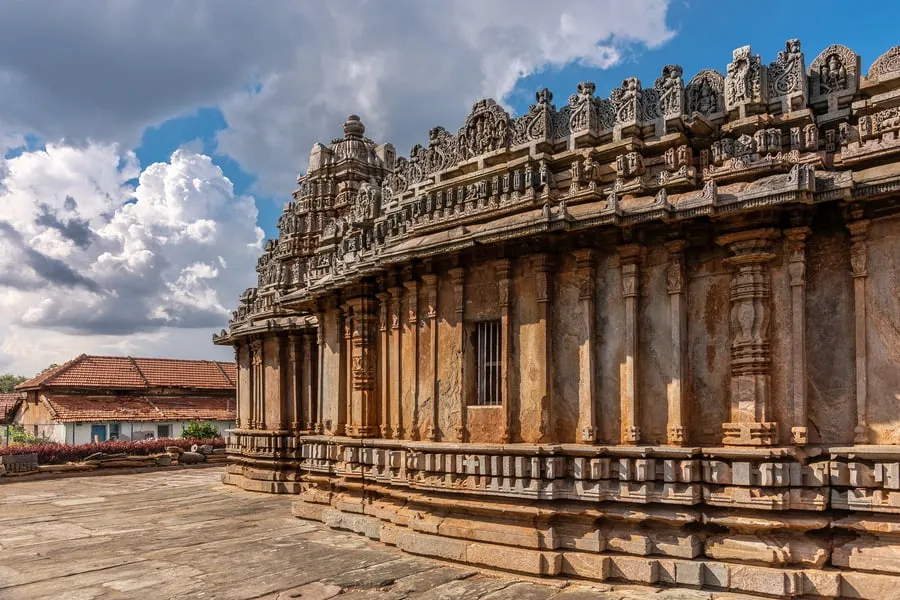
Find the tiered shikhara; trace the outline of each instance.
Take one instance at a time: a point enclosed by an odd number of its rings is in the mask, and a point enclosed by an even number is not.
[[[829,46],[806,68],[799,41],[791,39],[768,67],[747,47],[736,49],[725,74],[704,69],[685,84],[681,67],[668,64],[651,88],[629,78],[605,100],[585,81],[560,109],[542,89],[527,114],[513,118],[493,100],[478,101],[456,135],[438,126],[406,159],[366,138],[358,116],[348,117],[342,139],[313,147],[309,165],[258,265],[259,285],[246,291],[232,321],[214,342],[235,347],[238,366],[238,426],[228,437],[232,462],[225,481],[247,489],[301,495],[294,512],[418,553],[533,573],[705,586],[786,596],[893,598],[900,587],[900,139],[900,46],[879,57],[863,78],[858,55],[843,45]],[[486,319],[498,324],[500,404],[478,405],[474,331]]]

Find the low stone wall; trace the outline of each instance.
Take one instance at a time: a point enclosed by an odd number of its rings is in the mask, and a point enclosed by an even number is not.
[[[589,579],[697,586],[787,597],[810,595],[828,598],[895,598],[900,586],[900,450],[894,447],[736,449],[732,448],[606,447],[570,445],[467,445],[316,437],[295,438],[265,435],[229,439],[230,464],[223,480],[247,490],[299,494],[293,514],[357,532],[412,553],[537,575],[567,575]]]
[[[224,465],[228,459],[223,450],[213,452],[211,448],[209,453],[189,453],[195,455],[189,460],[180,460],[181,451],[155,455],[111,456],[97,456],[80,461],[62,464],[38,465],[36,455],[15,455],[0,457],[5,460],[0,462],[0,484],[4,481],[12,481],[16,478],[40,476],[67,476],[98,472],[119,472],[123,469],[139,470],[173,468],[181,468],[185,466],[208,465]],[[16,468],[10,468],[7,462]]]

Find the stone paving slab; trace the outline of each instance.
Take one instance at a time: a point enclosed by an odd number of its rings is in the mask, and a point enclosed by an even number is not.
[[[285,600],[456,600],[733,600],[750,597],[734,594],[630,586],[594,585],[560,579],[538,580],[411,556],[355,534],[330,530],[322,524],[292,518],[290,508],[293,497],[248,493],[220,484],[222,468],[171,472],[149,472],[49,480],[3,482],[0,493],[0,600],[31,600],[49,598],[71,600],[120,599]]]

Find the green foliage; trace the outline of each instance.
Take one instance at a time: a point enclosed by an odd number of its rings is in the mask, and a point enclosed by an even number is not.
[[[38,374],[40,374],[52,369],[53,369],[59,366],[59,364],[55,363],[53,363],[41,370]]]
[[[0,375],[0,393],[10,393],[14,391],[15,386],[27,380],[29,378],[22,376],[14,375],[10,373]]]
[[[197,420],[192,420],[184,429],[181,437],[186,438],[209,439],[222,437],[218,430],[213,424],[206,422],[201,422]]]
[[[26,432],[21,425],[8,425],[2,433],[3,438],[8,439],[10,444],[25,444],[48,443],[48,440],[42,437]]]

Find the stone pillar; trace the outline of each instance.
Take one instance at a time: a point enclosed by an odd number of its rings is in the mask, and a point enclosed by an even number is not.
[[[639,422],[640,407],[637,392],[637,361],[639,334],[637,321],[640,275],[640,270],[645,254],[645,248],[639,244],[620,245],[619,252],[623,296],[625,312],[624,334],[625,340],[625,353],[620,369],[621,444],[637,444],[641,437]]]
[[[315,333],[307,332],[302,336],[303,352],[303,358],[301,376],[303,387],[303,410],[302,415],[305,419],[305,430],[314,432],[318,421],[317,385],[316,378],[318,359],[318,346]]]
[[[417,280],[411,279],[403,283],[406,290],[408,309],[407,321],[409,334],[406,344],[406,351],[405,355],[407,367],[413,375],[413,391],[412,423],[410,424],[409,439],[418,440],[420,420],[419,409],[419,363],[418,359],[419,345],[419,323],[418,290],[419,285]],[[411,272],[406,274],[411,277]]]
[[[376,302],[367,295],[351,299],[348,303],[352,310],[352,317],[346,318],[350,322],[349,343],[348,347],[350,360],[350,389],[348,413],[349,423],[346,434],[352,437],[373,437],[378,435],[376,374],[377,364],[377,328]]]
[[[390,417],[390,390],[391,386],[390,377],[390,320],[391,297],[388,292],[378,293],[379,305],[379,329],[380,333],[379,356],[379,395],[381,410],[379,430],[381,438],[390,438],[391,434]]]
[[[464,350],[466,341],[465,336],[464,308],[465,292],[465,269],[460,267],[449,269],[449,274],[452,280],[454,291],[454,310],[456,322],[456,332],[458,348],[457,355],[460,370],[459,381],[461,382],[458,402],[459,420],[455,428],[456,441],[465,442],[467,435],[466,422],[468,401],[467,394],[465,359]]]
[[[851,235],[851,253],[850,258],[854,287],[855,333],[857,422],[855,430],[854,442],[858,444],[866,444],[870,443],[867,408],[867,334],[866,330],[867,310],[866,302],[867,272],[867,239],[870,222],[866,219],[858,219],[847,224]],[[862,216],[861,211],[853,216]]]
[[[392,375],[390,388],[391,398],[391,403],[393,407],[391,424],[393,429],[393,437],[401,440],[403,436],[402,393],[402,357],[403,351],[401,322],[402,318],[402,301],[403,287],[393,287],[389,289],[392,301],[391,314],[391,337],[392,345],[391,352],[394,359],[391,363]]]
[[[344,304],[338,313],[338,331],[343,333],[339,347],[340,370],[339,395],[335,424],[333,428],[333,435],[345,435],[347,431],[347,419],[351,411],[350,406],[353,395],[353,360],[352,353],[353,322],[352,305]]]
[[[291,421],[290,412],[294,397],[293,392],[295,388],[292,382],[294,371],[293,363],[290,359],[290,345],[289,340],[286,336],[280,335],[275,338],[277,353],[277,359],[276,363],[278,371],[279,386],[278,395],[278,416],[277,423],[273,423],[274,428],[280,431],[290,431]]]
[[[325,396],[324,392],[325,370],[325,330],[326,316],[324,312],[317,315],[317,327],[316,332],[317,354],[318,358],[317,365],[317,390],[316,397],[317,401],[316,420],[314,427],[315,434],[324,434],[324,408]]]
[[[499,291],[499,301],[501,328],[501,362],[500,366],[502,425],[502,429],[500,433],[500,442],[505,444],[511,442],[510,404],[510,389],[509,378],[511,330],[509,322],[510,295],[511,281],[511,263],[509,259],[501,259],[494,262],[495,274]]]
[[[428,430],[428,441],[436,441],[439,428],[438,422],[439,416],[439,408],[438,404],[439,390],[437,360],[438,329],[437,324],[437,274],[427,274],[422,277],[424,291],[427,304],[425,316],[430,337],[428,362],[431,373],[429,382],[432,393],[432,408]]]
[[[806,260],[805,247],[810,231],[809,227],[796,227],[786,231],[786,248],[789,258],[788,268],[791,290],[791,379],[793,423],[791,430],[793,445],[804,445],[808,443],[807,409],[807,387],[806,383],[807,369],[806,337]]]
[[[777,424],[772,419],[770,380],[771,376],[771,352],[769,338],[769,324],[771,316],[771,286],[767,263],[773,259],[772,240],[778,237],[779,231],[772,229],[756,229],[719,236],[717,242],[730,250],[733,256],[725,260],[735,271],[732,278],[730,296],[731,307],[730,318],[731,354],[730,411],[731,421],[723,424],[723,445],[773,445],[778,443]]]
[[[667,267],[667,291],[669,296],[672,349],[672,371],[667,390],[667,401],[668,415],[667,444],[679,446],[685,442],[684,430],[685,410],[686,406],[684,389],[686,372],[685,368],[687,320],[687,314],[684,303],[685,258],[684,253],[686,245],[685,240],[673,240],[666,244],[669,254],[669,263]]]
[[[535,271],[536,293],[538,305],[538,326],[536,340],[536,346],[537,354],[534,359],[540,367],[536,371],[538,379],[535,383],[536,389],[541,391],[540,408],[541,418],[539,431],[541,442],[551,441],[554,434],[554,423],[552,409],[552,326],[553,262],[552,257],[546,254],[538,254],[533,257],[533,267]]]
[[[288,335],[288,355],[287,360],[288,364],[290,401],[289,407],[290,428],[293,433],[297,433],[303,426],[303,387],[305,382],[303,376],[303,342],[304,338],[302,333],[293,332]]]
[[[252,401],[251,373],[252,367],[250,346],[245,343],[241,343],[235,346],[237,355],[237,368],[238,366],[236,425],[237,428],[250,428],[251,403]]]
[[[256,339],[251,342],[252,364],[252,373],[251,382],[253,394],[252,408],[250,418],[250,429],[265,429],[264,405],[265,381],[263,359],[263,341],[260,339]]]
[[[596,282],[596,261],[594,249],[580,249],[575,252],[579,290],[579,298],[583,336],[579,348],[579,413],[578,428],[581,442],[591,444],[596,441],[598,426],[598,417],[596,404],[597,386],[595,375],[595,341],[596,331],[594,290]]]

